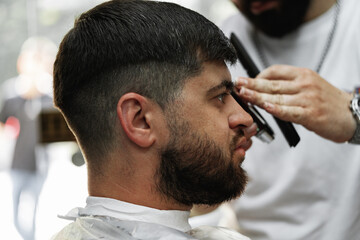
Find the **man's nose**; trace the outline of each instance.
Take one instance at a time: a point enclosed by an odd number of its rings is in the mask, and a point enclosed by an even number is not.
[[[241,126],[245,127],[249,127],[253,124],[253,120],[250,114],[245,111],[236,101],[236,100],[232,98],[230,107],[232,112],[231,113],[229,117],[229,127],[232,129]]]

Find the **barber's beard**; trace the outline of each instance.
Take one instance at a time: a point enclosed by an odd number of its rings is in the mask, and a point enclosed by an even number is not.
[[[303,23],[304,19],[309,7],[311,0],[282,0],[281,5],[279,9],[270,10],[263,13],[259,15],[254,15],[251,11],[251,2],[253,1],[243,0],[242,12],[256,27],[267,35],[273,37],[277,37],[279,38],[295,30]]]
[[[215,205],[225,201],[233,199],[241,195],[247,182],[247,176],[245,171],[240,167],[241,159],[233,159],[233,153],[235,149],[235,145],[242,133],[239,133],[233,140],[229,149],[224,150],[207,136],[199,133],[192,129],[186,120],[177,118],[173,118],[170,124],[171,134],[171,138],[166,148],[161,151],[161,162],[156,176],[158,180],[157,190],[162,193],[164,197],[172,199],[185,205],[200,204]]]

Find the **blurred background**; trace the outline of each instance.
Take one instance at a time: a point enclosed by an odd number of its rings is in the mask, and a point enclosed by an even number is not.
[[[79,150],[62,121],[53,109],[51,96],[52,66],[56,54],[57,48],[63,37],[72,26],[75,19],[83,12],[104,1],[94,0],[0,0],[0,188],[2,199],[0,206],[0,224],[3,236],[13,240],[20,239],[48,239],[69,222],[56,216],[64,215],[73,208],[84,206],[87,195],[87,183],[86,170]],[[230,0],[169,0],[199,12],[218,25],[229,16],[237,11]]]

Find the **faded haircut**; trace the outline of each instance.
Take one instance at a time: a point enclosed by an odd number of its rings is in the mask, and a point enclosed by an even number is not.
[[[116,106],[121,96],[129,92],[135,92],[156,102],[164,109],[179,95],[186,80],[201,73],[202,63],[208,61],[221,61],[231,63],[236,62],[236,55],[229,41],[217,26],[198,13],[172,3],[134,0],[115,0],[103,3],[84,13],[75,21],[74,26],[65,36],[60,45],[54,67],[54,103],[61,111],[86,156],[99,157],[106,155],[115,146]]]

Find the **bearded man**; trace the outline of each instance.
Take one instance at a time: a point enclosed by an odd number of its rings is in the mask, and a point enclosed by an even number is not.
[[[193,204],[214,205],[237,197],[243,192],[247,179],[245,171],[241,167],[246,151],[251,145],[250,137],[255,134],[256,128],[250,115],[242,109],[232,97],[234,86],[226,63],[235,63],[236,55],[228,40],[215,25],[197,13],[172,3],[133,0],[119,1],[106,2],[82,14],[62,41],[54,67],[54,102],[64,116],[84,154],[88,170],[88,187],[89,195],[86,208],[76,208],[65,217],[75,220],[56,235],[54,239],[99,239],[231,239],[248,239],[239,234],[223,229],[192,230],[188,222],[189,212]]]

